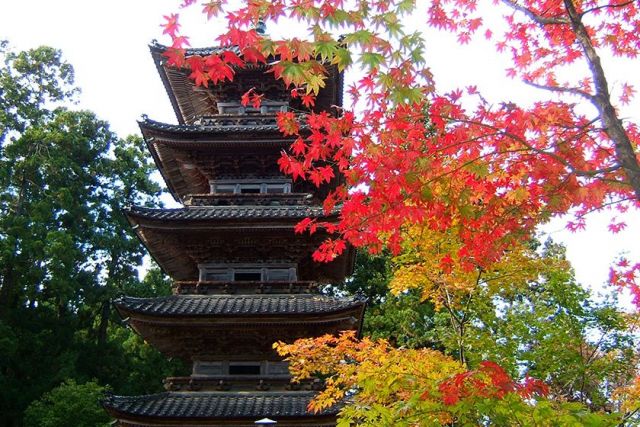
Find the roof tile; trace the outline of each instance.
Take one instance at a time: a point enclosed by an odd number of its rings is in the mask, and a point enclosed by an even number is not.
[[[183,418],[250,418],[273,417],[305,417],[335,415],[339,412],[339,407],[328,408],[319,413],[311,413],[307,411],[307,407],[315,392],[167,392],[156,394],[131,397],[109,395],[102,402],[105,408],[127,415],[148,417]]]
[[[139,207],[132,207],[125,209],[126,213],[144,217],[149,219],[170,220],[198,220],[248,218],[294,218],[319,217],[324,216],[323,208],[318,206],[295,206],[271,206],[267,205],[259,206],[242,205],[238,206],[209,206],[203,207],[197,206],[173,209],[155,209]]]
[[[357,298],[340,298],[321,295],[307,295],[303,294],[281,295],[266,294],[264,295],[174,295],[166,297],[148,298],[123,297],[115,301],[115,305],[123,309],[149,315],[174,316],[205,316],[228,315],[253,315],[316,314],[334,312],[350,309],[364,304],[364,300]]]

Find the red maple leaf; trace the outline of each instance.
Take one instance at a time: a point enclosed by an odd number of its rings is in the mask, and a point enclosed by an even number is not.
[[[309,93],[301,96],[301,100],[303,105],[306,107],[310,108],[314,106],[315,104],[315,96],[313,93]]]
[[[169,48],[162,53],[167,59],[168,65],[178,67],[184,67],[185,63],[184,49]]]
[[[222,8],[222,4],[225,0],[217,0],[215,1],[209,1],[203,4],[203,7],[202,11],[207,15],[207,19],[211,19],[213,17],[218,15]],[[195,0],[189,0],[191,1],[195,3]]]
[[[278,126],[281,131],[285,136],[290,135],[297,135],[299,131],[299,125],[296,117],[293,112],[279,112],[276,116]]]
[[[250,99],[251,95],[255,89],[256,88],[252,88],[247,91],[241,96],[241,103],[243,106],[247,106],[250,102]]]
[[[223,61],[224,62],[229,65],[234,66],[241,68],[244,67],[245,63],[237,54],[232,51],[228,50],[224,51],[220,55]]]
[[[176,36],[180,26],[179,22],[179,14],[171,14],[163,16],[166,22],[161,25],[163,28],[163,34],[167,34],[173,38]]]
[[[266,58],[257,48],[248,47],[242,50],[242,56],[244,60],[249,63],[266,63]]]

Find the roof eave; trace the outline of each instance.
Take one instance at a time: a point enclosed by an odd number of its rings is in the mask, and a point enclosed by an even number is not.
[[[176,202],[180,203],[183,201],[179,198],[178,194],[171,181],[165,173],[162,163],[160,159],[156,149],[153,143],[154,137],[149,135],[144,131],[146,130],[143,124],[146,120],[144,121],[137,121],[144,140],[148,150],[151,154],[157,169],[160,173],[167,188],[169,192]]]
[[[163,53],[166,51],[167,47],[159,44],[154,40],[149,46],[152,57],[168,96],[177,119],[180,124],[184,124],[185,122],[176,97],[166,72],[164,65],[164,58]]]
[[[255,319],[261,319],[265,322],[271,322],[276,321],[281,318],[289,318],[302,320],[306,318],[314,318],[318,316],[330,315],[334,316],[347,315],[351,313],[357,313],[356,319],[361,323],[365,305],[365,301],[356,299],[353,299],[349,304],[342,307],[311,312],[269,313],[258,312],[252,313],[220,313],[216,314],[164,313],[151,312],[147,310],[130,307],[124,300],[116,300],[112,302],[123,319],[135,318],[135,315],[143,316],[147,319],[155,318],[162,319],[170,318],[173,319],[208,319],[212,320],[226,318],[244,318],[254,323]],[[269,316],[274,317],[271,320]]]

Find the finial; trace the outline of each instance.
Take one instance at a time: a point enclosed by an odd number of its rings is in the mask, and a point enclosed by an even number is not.
[[[255,26],[256,33],[262,36],[264,36],[266,33],[266,24],[264,20],[265,19],[260,18]]]

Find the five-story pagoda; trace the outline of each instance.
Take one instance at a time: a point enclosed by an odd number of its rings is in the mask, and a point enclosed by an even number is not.
[[[329,264],[314,263],[311,254],[325,236],[319,232],[312,236],[293,233],[295,224],[305,217],[336,219],[339,212],[324,214],[320,201],[334,183],[317,188],[305,182],[293,181],[279,171],[277,160],[283,150],[288,149],[292,140],[283,136],[276,125],[276,112],[302,108],[283,85],[267,72],[268,65],[254,65],[237,71],[232,82],[206,87],[194,86],[186,71],[167,66],[162,45],[151,44],[151,52],[178,119],[178,126],[145,119],[139,125],[150,151],[173,197],[185,206],[178,209],[129,208],[124,211],[137,234],[162,269],[174,280],[174,295],[160,298],[120,298],[115,304],[119,313],[137,333],[167,356],[182,358],[193,365],[191,376],[166,378],[164,393],[134,397],[108,396],[103,405],[121,426],[217,426],[224,425],[253,426],[256,420],[267,418],[277,421],[278,426],[335,426],[336,409],[314,414],[307,412],[307,405],[321,383],[292,384],[287,366],[272,349],[272,343],[360,328],[365,303],[360,299],[327,297],[318,293],[318,284],[341,280],[353,270],[354,251],[350,249]],[[326,85],[317,96],[315,111],[326,111],[342,102],[342,74],[330,66]],[[241,95],[252,88],[265,95],[259,109],[241,105]],[[186,55],[206,55],[221,49],[188,49]]]

